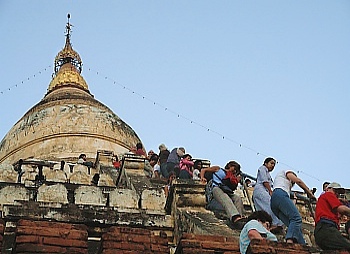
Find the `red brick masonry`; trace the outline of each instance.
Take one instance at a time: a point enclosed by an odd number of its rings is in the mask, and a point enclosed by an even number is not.
[[[84,225],[79,225],[64,223],[41,221],[19,220],[17,225],[16,236],[16,253],[75,253],[88,254],[88,236],[87,227]]]
[[[156,234],[150,230],[141,228],[122,227],[112,226],[107,233],[103,234],[102,239],[103,254],[116,254],[121,253],[126,254],[153,253],[157,253],[161,254],[165,253],[169,253],[168,239],[165,233]]]

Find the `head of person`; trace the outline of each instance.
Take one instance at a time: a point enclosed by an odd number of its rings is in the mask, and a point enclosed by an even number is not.
[[[327,181],[323,183],[322,187],[323,191],[326,191],[327,187],[330,183],[331,182],[327,182]]]
[[[153,154],[150,158],[150,165],[153,166],[157,164],[159,158],[157,154]]]
[[[136,144],[136,149],[138,150],[139,149],[143,149],[142,142],[141,144],[140,142]]]
[[[185,149],[183,147],[179,147],[178,149],[177,147],[177,154],[179,157],[183,157],[185,154]]]
[[[333,192],[337,197],[341,194],[344,194],[345,192],[345,190],[339,183],[333,182],[329,184],[326,189],[327,192]]]
[[[184,154],[182,158],[188,160],[192,160],[192,156],[189,154],[185,154],[185,156]]]
[[[269,172],[273,171],[274,167],[275,167],[276,161],[274,158],[270,157],[266,158],[264,161],[264,165],[268,170]]]
[[[79,159],[83,159],[85,162],[86,158],[86,154],[80,154],[79,157]]]
[[[155,154],[153,150],[150,150],[148,153],[148,157],[150,157],[154,154]]]
[[[251,184],[251,180],[247,178],[246,180],[245,178],[245,183],[248,187],[249,184]]]
[[[200,160],[196,160],[194,163],[194,169],[196,169],[201,170],[202,168],[202,161]]]
[[[240,174],[241,170],[239,169],[241,168],[240,164],[235,161],[230,161],[225,165],[225,169],[229,171],[231,171],[237,175]]]
[[[165,144],[160,144],[159,146],[159,150],[162,151],[163,151],[167,150],[167,146],[166,148]]]
[[[248,218],[247,220],[249,221],[254,219],[255,220],[259,221],[267,230],[269,230],[272,223],[272,218],[266,211],[262,210],[258,211],[256,211],[251,214]]]

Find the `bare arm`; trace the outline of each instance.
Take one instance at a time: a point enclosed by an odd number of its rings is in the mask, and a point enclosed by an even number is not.
[[[167,197],[169,193],[169,186],[167,185],[165,186],[164,187],[165,197]]]
[[[341,206],[337,207],[337,212],[341,213],[339,214],[350,216],[350,208],[348,208],[348,207],[344,205],[339,205]]]
[[[287,176],[288,179],[296,183],[299,187],[303,189],[308,196],[309,198],[313,198],[316,199],[316,198],[309,188],[307,187],[305,183],[292,172],[287,172],[286,176]]]
[[[256,230],[255,229],[251,229],[250,231],[249,229],[248,236],[248,237],[250,240],[255,239],[263,239],[263,238],[260,233]]]
[[[211,166],[213,167],[202,168],[200,173],[200,177],[202,182],[206,182],[206,180],[204,176],[205,172],[216,172],[221,168],[218,166]]]

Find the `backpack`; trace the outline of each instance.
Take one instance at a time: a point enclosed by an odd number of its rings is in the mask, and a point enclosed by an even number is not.
[[[238,183],[239,183],[237,178],[235,174],[231,171],[226,171],[226,176],[221,180],[222,184],[228,187],[232,192],[237,189]]]
[[[227,171],[223,169],[219,169],[225,171],[225,177],[218,183],[213,180],[213,182],[217,185],[227,194],[232,194],[236,189],[238,185],[238,180],[235,174],[231,171]],[[219,178],[217,174],[214,171],[213,175],[217,176]]]

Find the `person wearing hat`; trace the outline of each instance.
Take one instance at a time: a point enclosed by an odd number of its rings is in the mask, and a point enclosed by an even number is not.
[[[328,185],[325,193],[320,196],[316,204],[315,215],[315,224],[316,226],[314,232],[315,240],[317,244],[321,249],[326,250],[350,250],[350,241],[341,235],[339,228],[339,214],[344,215],[350,216],[350,208],[343,204],[339,199],[339,195],[346,193],[339,183],[333,182]]]

